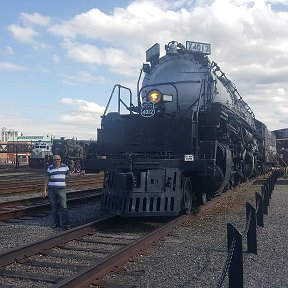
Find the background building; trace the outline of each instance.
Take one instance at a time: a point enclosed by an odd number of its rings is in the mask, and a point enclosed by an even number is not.
[[[31,149],[32,143],[39,141],[46,142],[51,141],[51,135],[50,133],[44,136],[43,135],[37,136],[25,136],[20,132],[13,129],[8,129],[4,126],[1,130],[0,154],[0,163],[4,163],[21,164],[28,164],[28,161]]]

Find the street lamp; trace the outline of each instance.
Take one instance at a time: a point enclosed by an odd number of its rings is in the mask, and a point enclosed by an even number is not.
[[[13,160],[12,164],[14,162],[15,158],[15,154],[14,154],[15,152],[15,143],[14,139],[15,135],[15,130],[13,129],[9,129],[8,132],[9,137],[7,138],[9,139],[12,133],[13,139],[13,146],[12,144],[13,149],[12,150],[14,155],[13,159]],[[16,161],[15,162],[16,164]]]
[[[18,130],[17,132],[17,137],[16,152],[16,158],[15,165],[17,166],[15,166],[17,170],[19,167],[18,152]]]
[[[15,166],[17,170],[19,168],[18,153],[18,131],[16,131],[13,129],[9,129],[8,134],[9,135],[11,135],[11,131],[12,131],[13,139],[13,152],[15,152],[14,156],[15,162]],[[17,140],[16,143],[16,149],[15,147],[15,134],[17,138],[16,139]]]

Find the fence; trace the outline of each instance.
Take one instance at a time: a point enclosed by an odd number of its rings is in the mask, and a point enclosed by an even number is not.
[[[277,178],[278,178],[284,174],[284,170],[274,170],[265,182],[261,187],[261,194],[256,191],[256,209],[248,201],[246,204],[246,223],[244,232],[240,233],[231,223],[227,223],[228,254],[226,260],[221,276],[218,283],[217,288],[221,288],[228,271],[229,283],[229,288],[243,288],[243,250],[242,241],[245,236],[247,240],[247,252],[257,254],[257,226],[264,227],[264,215],[268,215],[268,207],[270,203],[271,196],[274,189]]]

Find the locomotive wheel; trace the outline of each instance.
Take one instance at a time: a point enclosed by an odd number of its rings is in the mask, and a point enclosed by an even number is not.
[[[74,173],[76,169],[75,168],[75,164],[73,160],[70,160],[68,166],[71,173]]]
[[[74,164],[75,170],[75,172],[78,173],[81,171],[81,166],[79,161],[75,161],[75,166]]]
[[[187,214],[191,212],[194,204],[195,204],[196,200],[196,196],[195,193],[192,188],[192,184],[190,178],[184,178],[183,191],[183,212],[185,212]]]
[[[243,173],[246,178],[250,178],[252,176],[254,168],[254,159],[252,154],[251,153],[247,153],[245,156],[244,160],[244,164]]]
[[[224,181],[224,175],[222,169],[218,166],[216,165],[215,169],[214,182],[214,186],[216,189],[216,191],[220,188]]]
[[[228,146],[222,143],[219,143],[217,149],[216,162],[215,173],[212,181],[213,187],[213,192],[211,192],[215,195],[220,195],[229,185],[229,181],[231,176],[232,168],[232,156]]]

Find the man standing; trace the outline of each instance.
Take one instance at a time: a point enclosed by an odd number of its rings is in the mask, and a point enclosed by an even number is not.
[[[45,180],[44,189],[42,193],[42,197],[45,198],[48,194],[49,201],[51,205],[54,222],[51,227],[53,228],[60,227],[60,226],[67,230],[71,228],[69,221],[67,208],[66,187],[66,176],[70,175],[73,176],[82,176],[86,173],[83,169],[80,173],[71,173],[67,165],[61,163],[61,159],[60,155],[53,155],[53,164],[47,168],[47,176]],[[47,184],[48,186],[48,192],[47,189]]]

